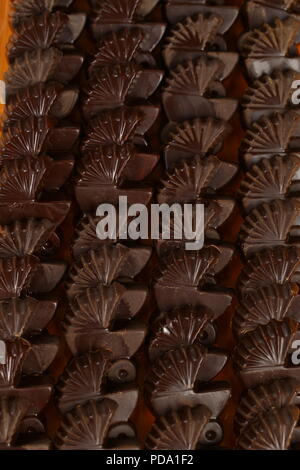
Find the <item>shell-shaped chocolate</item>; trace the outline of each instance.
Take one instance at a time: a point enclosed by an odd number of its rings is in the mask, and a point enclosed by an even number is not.
[[[241,196],[253,199],[274,199],[281,198],[287,195],[291,184],[300,167],[300,159],[298,155],[291,154],[283,157],[279,155],[271,158],[266,158],[261,160],[256,164],[254,164],[246,174],[241,184],[240,191]]]
[[[168,203],[193,201],[200,197],[200,195],[216,190],[221,179],[221,172],[223,171],[224,176],[225,168],[224,163],[214,156],[209,156],[206,158],[201,158],[196,156],[187,162],[185,161],[177,166],[173,171],[167,173],[166,178],[162,183],[162,187],[159,191],[158,198],[160,202],[166,202]]]
[[[208,408],[204,406],[198,406],[193,408],[188,407],[182,408],[177,411],[171,411],[165,416],[159,417],[154,424],[151,429],[146,442],[146,448],[150,450],[196,450],[200,439],[205,427],[209,421],[211,414]]]
[[[117,403],[108,399],[100,401],[90,401],[83,406],[79,406],[65,416],[62,425],[57,434],[55,441],[56,448],[63,450],[100,450],[104,448],[107,435],[110,424],[117,407]]]
[[[20,202],[31,201],[35,200],[41,187],[43,181],[47,170],[46,165],[46,160],[42,158],[37,159],[28,158],[21,160],[15,160],[10,162],[3,166],[0,172],[0,203]]]
[[[117,2],[111,2],[108,0],[93,0],[93,9],[96,15],[96,21],[100,23],[105,22],[111,23],[115,22],[122,23],[128,23],[132,22],[135,12],[141,0],[120,0]]]
[[[99,285],[97,288],[87,289],[83,294],[78,296],[71,302],[71,306],[73,313],[66,317],[67,325],[72,328],[72,330],[79,333],[99,329],[106,329],[111,327],[116,317],[116,313],[123,295],[127,289],[119,283],[113,283],[112,285],[108,286]]]
[[[45,82],[52,79],[57,68],[61,62],[63,57],[63,53],[57,49],[51,48],[46,50],[38,50],[25,53],[22,57],[18,57],[5,74],[4,80],[5,78],[7,92],[10,94],[16,93],[18,90],[33,86],[41,82]]]
[[[300,261],[300,249],[295,246],[290,247],[277,247],[274,249],[264,251],[255,255],[252,259],[248,260],[243,270],[239,279],[239,288],[242,293],[255,290],[261,287],[268,286],[274,284],[283,284],[293,279],[293,276],[299,267]]]
[[[133,158],[135,151],[132,145],[128,144],[122,145],[113,144],[106,147],[101,147],[96,151],[92,153],[88,153],[82,161],[82,167],[79,171],[79,175],[78,186],[90,186],[115,185],[117,186],[123,182],[123,173],[129,161]]]
[[[298,125],[299,125],[300,117],[297,113],[291,111],[283,114],[275,113],[270,116],[261,118],[261,119],[253,124],[251,128],[247,130],[245,137],[242,143],[241,150],[242,152],[257,153],[278,153],[286,151],[290,141]]]
[[[295,80],[299,80],[300,74],[293,71],[286,70],[284,71],[276,71],[269,75],[264,75],[259,79],[254,81],[244,94],[241,103],[243,107],[257,108],[272,107],[286,107],[289,103],[293,90],[292,85]]]
[[[70,276],[72,283],[69,288],[69,295],[72,297],[83,293],[90,288],[96,287],[100,284],[109,285],[120,277],[123,278],[133,278],[140,272],[148,261],[151,253],[148,249],[140,248],[131,249],[121,244],[112,246],[104,245],[97,251],[92,250],[87,254],[82,256],[78,262],[76,262],[70,272]],[[140,259],[137,259],[139,255]]]
[[[300,210],[300,205],[297,200],[276,200],[269,204],[263,204],[252,210],[246,218],[241,228],[239,237],[242,242],[243,249],[247,253],[264,248],[264,247],[280,245],[288,242],[289,233],[299,214]]]
[[[166,352],[195,344],[200,344],[205,341],[206,335],[205,327],[213,320],[213,314],[203,307],[198,308],[185,306],[181,308],[179,307],[163,315],[155,322],[149,346],[149,356],[152,361]]]
[[[222,84],[220,87],[220,82],[224,68],[223,63],[217,59],[203,56],[194,61],[190,60],[183,64],[181,64],[171,71],[169,76],[166,80],[166,86],[164,91],[169,93],[190,94],[196,94],[202,96],[208,93],[208,94],[216,92],[217,94],[222,88]]]
[[[290,17],[283,20],[276,18],[272,24],[264,23],[261,27],[246,33],[242,40],[241,48],[241,52],[248,57],[286,56],[288,53],[290,48],[295,42],[299,29],[299,23],[296,18]]]
[[[34,17],[26,21],[14,32],[9,41],[8,46],[8,57],[12,60],[19,56],[22,56],[26,51],[30,51],[38,49],[45,50],[59,42],[59,36],[63,27],[67,24],[69,20],[68,16],[61,12],[58,11],[51,14],[47,13]]]
[[[248,389],[241,399],[235,418],[235,424],[240,434],[247,425],[255,420],[257,416],[267,412],[275,408],[280,409],[293,404],[297,393],[297,383],[291,379],[286,378],[277,380],[265,384],[261,384],[251,389]]]
[[[285,364],[292,339],[293,330],[291,329],[296,327],[287,321],[279,322],[273,320],[266,325],[260,325],[254,330],[241,337],[236,350],[235,359],[236,366],[241,370],[248,370],[260,368],[268,368],[284,366]]]
[[[31,255],[41,247],[43,243],[45,243],[53,228],[54,228],[54,224],[50,221],[46,219],[35,219],[31,218],[20,221],[20,220],[8,226],[0,226],[0,232],[1,236],[0,241],[0,258],[7,258],[17,256],[21,257],[27,255]]]
[[[101,115],[91,121],[87,137],[82,148],[84,152],[95,151],[101,146],[116,144],[119,145],[123,145],[128,141],[132,140],[136,130],[143,117],[141,112],[134,108],[121,107],[119,109],[107,112],[101,113]]]
[[[12,21],[14,26],[28,19],[29,17],[41,15],[45,12],[51,12],[56,5],[58,0],[14,0],[12,7],[13,11],[12,12]],[[64,0],[61,4],[65,6],[69,6],[72,0]]]
[[[27,120],[21,121],[15,126],[8,129],[1,139],[0,148],[0,158],[12,160],[20,158],[26,158],[37,157],[42,151],[50,129],[51,121],[46,117],[38,118],[32,117]]]
[[[151,371],[147,379],[146,386],[148,392],[152,398],[169,395],[170,397],[174,394],[179,393],[183,393],[189,390],[193,390],[201,367],[207,352],[206,348],[199,344],[194,344],[187,347],[182,347],[173,351],[169,351],[155,361],[152,366]]]
[[[288,450],[291,444],[293,432],[297,424],[299,417],[299,409],[294,406],[286,406],[288,407],[270,410],[266,413],[258,416],[256,420],[248,425],[243,431],[238,441],[238,448],[245,450]]]
[[[186,48],[195,49],[195,48],[201,51],[207,50],[214,45],[218,33],[223,23],[223,19],[219,16],[211,14],[209,15],[198,14],[195,18],[188,17],[184,22],[178,24],[171,30],[171,34],[167,37],[166,42],[165,51],[170,48],[180,48],[184,49]]]
[[[53,106],[59,94],[62,90],[63,86],[57,83],[50,83],[48,84],[40,83],[32,87],[27,88],[18,92],[10,98],[5,110],[5,125],[11,127],[17,124],[17,122],[28,118],[31,116],[40,117],[45,116],[50,114]]]
[[[125,28],[120,31],[111,33],[111,34],[104,37],[99,46],[93,61],[90,66],[89,71],[92,74],[103,67],[110,66],[114,64],[127,64],[133,61],[139,50],[139,47],[144,38],[144,35],[141,29],[136,28],[132,29]]]
[[[120,64],[109,67],[105,67],[100,70],[95,72],[89,81],[85,90],[87,95],[85,102],[86,109],[90,106],[98,106],[104,108],[115,108],[123,105],[128,95],[131,88],[137,79],[141,69],[135,63],[130,63],[128,64]]]
[[[297,12],[299,9],[300,5],[299,0],[263,0],[263,2],[262,3],[271,7],[276,8],[281,8],[281,9],[294,11],[295,8]]]
[[[268,324],[271,320],[282,321],[288,316],[288,311],[292,301],[298,293],[298,288],[297,284],[289,283],[282,284],[284,285],[275,284],[258,289],[243,296],[241,303],[233,320],[233,328],[236,334],[240,336],[256,329],[260,325]]]
[[[59,381],[57,389],[59,393],[59,403],[60,407],[70,409],[80,404],[81,405],[92,399],[99,399],[105,386],[105,378],[109,365],[108,355],[102,351],[86,353],[85,355],[73,358],[65,370]]]
[[[40,331],[46,324],[49,320],[49,317],[45,317],[40,321],[37,327],[36,319],[37,315],[41,318],[41,311],[45,306],[44,302],[40,302],[33,298],[28,297],[24,299],[10,299],[0,302],[0,337],[5,340],[10,341],[28,334],[33,331]],[[54,303],[51,308],[49,316],[54,315],[56,304]]]
[[[22,339],[18,339],[12,342],[6,342],[5,363],[0,365],[0,388],[11,388],[17,386],[21,375],[21,371],[23,363],[30,346],[28,342]]]
[[[181,124],[178,124],[170,134],[167,144],[167,149],[177,150],[183,150],[192,154],[197,155],[206,154],[212,151],[223,141],[230,131],[230,126],[224,121],[213,118],[199,118],[191,121],[187,121]]]
[[[214,267],[217,263],[220,252],[215,246],[193,252],[184,250],[177,250],[171,253],[164,259],[162,267],[160,268],[159,283],[168,286],[182,286],[197,287],[207,282],[214,273]]]
[[[102,246],[104,241],[100,240],[97,236],[97,228],[98,222],[102,219],[99,217],[95,217],[88,215],[82,219],[76,230],[75,234],[75,238],[73,246],[73,251],[75,258],[93,249],[97,249]],[[117,240],[109,239],[112,242]]]
[[[1,444],[11,445],[14,437],[16,434],[23,418],[24,418],[28,410],[30,403],[25,399],[18,396],[14,396],[6,397],[2,396],[0,399],[0,440]]]
[[[13,298],[19,297],[23,290],[27,288],[30,281],[30,278],[33,273],[36,266],[37,266],[38,260],[31,256],[27,256],[23,258],[15,258],[0,259],[0,299],[4,299]]]

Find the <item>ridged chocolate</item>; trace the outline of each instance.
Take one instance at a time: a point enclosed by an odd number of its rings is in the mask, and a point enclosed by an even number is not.
[[[267,325],[271,320],[284,321],[288,316],[297,320],[298,298],[298,294],[299,290],[297,284],[291,283],[286,283],[282,285],[276,284],[260,288],[243,296],[233,320],[233,329],[236,334],[240,336],[254,330],[260,325]]]
[[[274,370],[274,375],[276,378],[276,368],[285,366],[287,361],[293,333],[296,329],[294,324],[288,321],[280,322],[273,320],[267,324],[259,326],[253,331],[241,337],[235,355],[235,365],[241,370],[245,371],[270,368]]]
[[[293,379],[284,379],[276,380],[256,387],[248,390],[246,392],[242,397],[235,418],[235,424],[239,434],[241,434],[246,427],[258,417],[256,416],[270,412],[275,408],[280,409],[294,404],[298,389],[297,384]]]
[[[99,450],[104,449],[110,424],[117,407],[117,403],[108,399],[100,401],[88,401],[84,406],[79,406],[71,412],[66,415],[64,419],[61,427],[58,431],[55,440],[55,445],[58,450]]]
[[[198,406],[193,408],[187,407],[181,409],[177,412],[173,411],[166,415],[159,418],[155,423],[151,429],[146,442],[146,448],[153,451],[162,450],[196,450],[203,432],[210,419],[210,412],[205,406]]]
[[[244,35],[241,40],[241,50],[242,54],[248,57],[256,57],[285,56],[289,54],[291,47],[294,45],[296,37],[298,33],[299,23],[296,18],[290,17],[283,21],[278,18],[276,18],[273,24],[265,24],[260,28],[249,32]]]
[[[158,198],[159,203],[165,203],[186,202],[195,200],[201,195],[211,194],[229,182],[234,176],[237,170],[236,166],[230,163],[224,162],[211,155],[203,158],[197,156],[189,160],[188,162],[184,161],[175,167],[173,171],[166,174],[166,178],[162,183],[162,187],[159,189]]]
[[[299,418],[299,408],[292,406],[288,406],[286,407],[272,410],[262,415],[258,416],[256,420],[247,426],[243,431],[238,441],[238,448],[245,450],[288,450],[292,442],[293,433]]]
[[[72,281],[69,288],[69,295],[71,298],[86,291],[86,289],[95,287],[99,284],[108,285],[119,278],[133,279],[144,267],[149,259],[151,251],[147,248],[128,248],[121,244],[114,246],[108,246],[104,245],[100,250],[96,251],[91,250],[87,255],[83,255],[78,263],[73,266],[70,273],[70,277]],[[139,259],[135,255],[140,254]]]
[[[173,166],[178,162],[184,159],[198,155],[203,156],[218,151],[225,138],[229,133],[231,129],[230,125],[226,122],[212,118],[199,118],[194,120],[185,122],[176,126],[170,133],[165,150],[165,159],[167,168]]]
[[[278,199],[282,199],[292,195],[294,191],[297,193],[298,174],[300,167],[300,156],[297,154],[292,154],[285,156],[279,155],[269,158],[265,158],[252,166],[245,175],[240,187],[240,193],[244,207],[248,211],[263,203],[269,203],[273,200]]]
[[[253,209],[246,218],[241,228],[239,236],[245,256],[248,256],[258,251],[281,245],[287,245],[293,241],[294,229],[297,243],[297,221],[300,209],[300,205],[298,199],[291,199],[289,200],[276,200],[269,204],[263,204],[257,208]]]
[[[5,74],[4,79],[6,86],[7,93],[10,95],[15,93],[24,88],[36,85],[41,82],[44,83],[50,80],[56,80],[63,83],[70,81],[78,72],[83,62],[83,56],[76,54],[64,55],[62,51],[54,48],[43,50],[38,50],[29,52],[25,52],[23,56],[16,59],[13,65],[11,65]],[[63,61],[69,62],[68,69],[59,67]]]
[[[187,347],[194,344],[207,344],[207,342],[212,342],[211,334],[212,330],[210,326],[215,314],[207,309],[199,307],[198,309],[186,306],[180,307],[158,317],[154,324],[149,346],[149,355],[151,362],[168,351],[178,349],[182,347]]]
[[[299,282],[299,273],[300,253],[299,248],[295,246],[287,247],[282,246],[274,249],[266,250],[257,254],[247,261],[243,269],[238,282],[238,286],[241,292],[249,292],[265,286],[269,286],[273,284],[283,284],[289,281],[292,282]]]

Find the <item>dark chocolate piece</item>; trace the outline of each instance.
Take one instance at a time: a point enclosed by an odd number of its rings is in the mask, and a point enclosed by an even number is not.
[[[272,320],[266,325],[260,325],[253,331],[246,334],[241,337],[237,347],[234,359],[236,367],[239,369],[240,375],[247,388],[275,379],[279,379],[285,377],[295,378],[299,383],[300,375],[300,371],[299,367],[290,367],[289,360],[289,354],[291,347],[297,328],[295,323],[290,320],[286,320],[282,322]]]
[[[299,80],[300,76],[300,73],[290,70],[286,70],[284,71],[276,71],[269,75],[263,75],[259,80],[255,80],[247,90],[243,96],[241,103],[244,109],[243,113],[246,125],[248,127],[255,121],[263,116],[267,116],[277,111],[286,111],[288,108],[295,107],[292,101],[292,97],[295,90],[292,85],[294,81]]]
[[[294,406],[288,406],[283,408],[270,410],[266,413],[258,416],[256,420],[245,427],[238,441],[238,448],[245,450],[288,450],[293,440],[293,433],[295,433],[297,424],[299,419],[299,409]]]
[[[276,17],[272,24],[265,23],[258,28],[244,34],[240,39],[240,48],[241,52],[246,58],[245,65],[251,78],[258,78],[265,74],[270,74],[276,70],[284,70],[288,69],[300,72],[300,65],[296,45],[298,41],[299,27],[299,20],[295,17],[291,16],[282,20]]]
[[[133,63],[129,63],[125,65],[121,64],[103,68],[99,72],[95,71],[88,83],[86,89],[87,98],[84,103],[83,109],[86,119],[89,119],[103,111],[120,107],[130,100],[146,99],[154,93],[158,86],[163,76],[163,72],[158,70],[143,68]]]
[[[160,356],[170,350],[174,350],[183,347],[187,347],[196,343],[205,345],[212,344],[215,339],[215,331],[212,322],[214,319],[214,313],[207,308],[199,307],[197,308],[193,307],[186,306],[182,307],[178,307],[169,312],[162,314],[155,320],[150,341],[148,353],[151,361],[155,360]]]
[[[18,57],[5,74],[4,79],[6,86],[6,90],[9,96],[15,93],[22,89],[33,86],[41,82],[46,82],[50,80],[55,80],[59,82],[66,83],[72,80],[79,71],[83,63],[84,57],[77,53],[64,54],[60,50],[53,48],[43,50],[38,50],[24,53],[23,57]]]
[[[223,186],[224,186],[233,178],[237,171],[236,165],[226,162],[221,161],[216,157],[211,155],[204,158],[197,156],[181,164],[176,166],[172,172],[168,172],[157,197],[159,203],[167,203],[171,204],[179,201],[184,202],[194,201],[201,195],[205,196],[206,194],[210,195]]]
[[[248,390],[246,392],[242,397],[235,418],[235,427],[240,435],[246,427],[256,419],[258,415],[264,414],[275,408],[280,409],[297,403],[297,396],[299,387],[293,379],[284,378],[282,379],[273,381]]]
[[[46,219],[27,219],[20,221],[18,220],[13,224],[9,226],[0,226],[1,239],[0,240],[0,258],[7,258],[17,256],[21,257],[28,255],[32,255],[42,247],[52,235],[55,229],[54,223]]]
[[[4,340],[12,341],[18,337],[26,336],[35,333],[40,333],[52,319],[56,309],[57,303],[52,301],[39,301],[30,297],[23,299],[13,299],[2,301],[0,303],[0,337]]]
[[[25,52],[29,52],[37,49],[46,50],[54,46],[60,48],[60,46],[73,43],[81,33],[85,23],[86,15],[82,13],[68,15],[58,11],[52,14],[47,13],[37,16],[23,22],[12,35],[7,46],[9,60],[12,61],[17,57],[22,56]]]
[[[178,412],[173,411],[164,416],[160,417],[155,423],[151,429],[146,442],[146,448],[153,451],[162,450],[195,450],[197,449],[202,436],[207,433],[209,426],[209,422],[211,415],[209,409],[204,406],[196,406],[192,408],[188,407],[181,408]]]
[[[296,153],[299,146],[300,116],[294,111],[290,111],[282,114],[278,113],[265,117],[254,123],[247,131],[240,148],[241,153],[246,165],[250,166],[263,158],[269,158],[278,155],[284,155],[287,153]]]
[[[58,431],[55,441],[55,446],[60,450],[100,450],[104,448],[112,418],[117,408],[117,403],[108,399],[100,401],[88,401],[84,406],[79,406],[74,410],[66,415],[64,419],[61,427]]]
[[[286,156],[278,155],[270,158],[264,158],[250,168],[242,182],[240,188],[240,193],[243,205],[247,212],[264,203],[270,203],[275,199],[283,199],[299,192],[299,178],[298,178],[300,167],[300,155],[296,154],[291,154]]]
[[[161,228],[160,237],[156,244],[157,250],[160,256],[164,256],[168,251],[183,248],[185,244],[192,239],[195,239],[195,226],[198,231],[203,230],[205,238],[211,240],[220,240],[220,236],[218,230],[225,222],[230,217],[235,206],[235,201],[227,198],[205,199],[200,198],[190,202],[197,204],[202,204],[204,207],[204,226],[199,226],[199,221],[196,216],[196,207],[192,205],[191,213],[188,218],[184,212],[184,207],[178,203],[177,207],[176,220],[172,219],[170,223],[170,227],[167,227],[165,231],[163,227]],[[184,233],[182,233],[182,227],[184,227]],[[181,212],[179,211],[179,207],[181,208]]]
[[[273,22],[276,18],[285,19],[300,13],[300,5],[299,0],[257,0],[250,1],[248,0],[245,5],[245,9],[247,16],[249,28],[252,29],[259,27],[263,24]]]
[[[46,12],[51,12],[55,8],[66,8],[70,6],[73,0],[14,0],[12,7],[12,22],[14,27],[15,27],[30,17],[40,15]]]
[[[15,160],[2,167],[0,173],[0,200],[1,204],[14,203],[18,202],[33,201],[37,198],[41,189],[44,185],[47,169],[47,160],[44,158],[35,159],[29,158],[19,160]]]
[[[155,106],[145,106],[131,107],[131,108],[123,106],[122,108],[115,110],[104,112],[97,118],[90,121],[87,136],[84,142],[82,149],[84,153],[97,151],[98,147],[113,145],[111,144],[123,145],[128,142],[133,141],[137,138],[143,136],[153,124],[157,117],[159,110],[159,108]]]
[[[236,335],[240,336],[254,330],[260,325],[268,324],[272,320],[283,321],[287,316],[297,321],[300,321],[299,310],[300,303],[299,290],[297,284],[287,282],[281,285],[277,284],[266,286],[244,295],[233,319],[233,329]]]
[[[109,391],[110,387],[115,384],[109,381],[111,371],[119,376],[120,384],[130,382],[130,370],[127,371],[124,362],[120,361],[113,364],[109,359],[109,355],[102,351],[97,351],[73,359],[64,372],[58,385],[59,399],[58,401],[61,412],[66,413],[79,405],[84,405],[87,401],[92,400],[112,399],[118,406],[112,419],[112,424],[124,422],[123,423],[127,422],[135,408],[137,403],[138,393],[134,387],[127,385],[121,391]]]
[[[133,279],[144,267],[147,263],[151,254],[151,249],[146,247],[128,248],[123,245],[120,244],[113,246],[104,245],[100,250],[96,251],[91,250],[88,254],[82,256],[79,262],[73,265],[70,275],[73,284],[70,284],[68,294],[71,299],[77,295],[85,292],[89,288],[95,287],[99,284],[109,285],[115,280],[122,279]]]
[[[170,77],[167,81],[167,85],[162,95],[162,99],[167,116],[170,121],[183,121],[210,116],[225,120],[230,119],[237,107],[237,100],[225,98],[225,90],[220,81],[223,77],[224,66],[220,60],[203,56],[194,61],[189,60],[185,65],[179,65],[175,70],[171,71]]]
[[[238,14],[238,8],[231,6],[223,6],[224,2],[220,2],[217,0],[212,2],[208,1],[182,0],[168,0],[166,7],[167,18],[170,23],[175,23],[184,20],[188,16],[190,17],[200,13],[204,15],[214,14],[219,16],[223,18],[223,23],[219,33],[224,34],[230,28],[236,19]]]
[[[172,252],[164,258],[157,281],[154,287],[155,294],[159,309],[162,311],[167,311],[180,305],[190,305],[195,307],[200,305],[211,309],[217,317],[222,314],[232,301],[232,295],[231,291],[224,289],[214,288],[214,275],[224,269],[233,255],[233,251],[230,247],[222,246],[217,247],[207,247],[200,251],[193,252],[184,250],[176,250]]]
[[[300,211],[300,204],[298,199],[290,199],[286,200],[276,200],[269,204],[263,204],[257,208],[253,209],[246,218],[241,228],[239,237],[244,254],[248,256],[258,251],[275,247],[280,245],[297,244],[299,233],[298,223]]]
[[[37,269],[38,259],[31,256],[26,256],[28,257],[20,258],[0,259],[0,300],[20,297],[21,293],[26,292],[30,284],[31,279],[35,270]]]
[[[167,168],[170,168],[182,160],[198,155],[202,156],[219,151],[224,139],[231,132],[231,127],[227,122],[213,118],[198,118],[191,121],[187,121],[181,124],[175,125],[174,129],[170,130],[169,135],[165,149],[165,160]]]
[[[139,64],[144,64],[146,63],[150,66],[155,67],[155,61],[149,53],[142,51],[140,47],[144,37],[144,32],[140,29],[130,29],[126,28],[116,32],[114,32],[105,36],[101,41],[98,47],[98,49],[89,68],[89,73],[91,76],[98,71],[101,71],[102,67],[111,66],[117,64],[127,64],[131,62]]]
[[[5,127],[14,127],[18,122],[31,117],[32,116],[39,117],[48,116],[62,119],[68,115],[72,110],[78,98],[78,89],[74,88],[64,89],[63,85],[58,83],[40,83],[17,93],[9,99],[5,109]]]
[[[149,202],[152,195],[152,188],[140,187],[122,188],[125,180],[140,181],[147,177],[154,168],[160,157],[156,154],[141,153],[131,144],[119,145],[115,144],[104,147],[100,147],[92,152],[88,152],[82,160],[75,192],[79,203],[83,211],[91,211],[97,208],[100,203],[106,203],[119,204],[119,196],[123,195],[128,197],[128,203],[135,202]]]
[[[265,286],[269,286],[273,284],[283,284],[287,282],[299,282],[300,277],[300,251],[298,247],[294,246],[288,247],[283,246],[257,253],[252,259],[248,260],[241,273],[238,283],[239,290],[243,293],[254,291]]]
[[[147,379],[146,384],[146,388],[152,407],[157,415],[164,415],[172,410],[177,410],[184,406],[206,405],[210,410],[213,417],[217,417],[221,412],[226,404],[230,396],[230,390],[226,385],[222,384],[204,385],[202,390],[201,382],[206,383],[215,377],[223,368],[227,361],[227,355],[221,351],[217,350],[208,351],[202,346],[197,343],[187,347],[182,347],[173,351],[169,351],[155,361],[152,365],[150,374]]]

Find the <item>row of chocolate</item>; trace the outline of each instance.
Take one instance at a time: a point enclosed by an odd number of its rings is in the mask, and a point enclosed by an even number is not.
[[[223,189],[235,176],[238,168],[232,163],[223,161],[216,156],[231,131],[229,121],[237,107],[238,101],[227,97],[223,81],[230,75],[238,60],[238,53],[229,53],[223,35],[230,29],[238,14],[238,9],[208,1],[199,3],[181,0],[170,0],[165,4],[169,26],[162,52],[167,70],[165,85],[162,91],[162,103],[169,122],[162,131],[164,159],[167,172],[158,191],[157,202],[171,205],[176,203],[182,206],[187,203],[204,205],[205,235],[204,249],[193,251],[186,250],[187,234],[185,240],[160,240],[157,244],[157,251],[160,258],[160,270],[154,281],[154,293],[159,311],[153,322],[148,351],[151,367],[146,383],[145,391],[156,420],[146,442],[146,448],[153,450],[192,450],[220,445],[223,439],[223,430],[218,418],[231,396],[230,384],[213,380],[224,368],[228,360],[228,353],[214,346],[217,336],[216,321],[232,302],[233,292],[219,285],[218,276],[231,261],[235,248],[223,242],[220,229],[232,214],[235,205],[234,201],[222,193]],[[196,226],[194,210],[190,229]]]
[[[74,357],[66,369],[58,385],[60,410],[64,417],[55,442],[56,448],[65,450],[126,449],[138,450],[142,448],[130,419],[139,399],[139,388],[136,382],[137,372],[133,357],[143,344],[147,331],[147,325],[136,317],[143,308],[149,294],[148,286],[134,280],[148,263],[152,252],[152,247],[127,241],[122,236],[125,228],[119,225],[111,239],[102,240],[97,230],[103,217],[97,209],[101,203],[112,204],[119,215],[119,197],[127,197],[128,204],[149,204],[153,197],[153,188],[143,182],[159,162],[159,154],[153,152],[146,135],[158,117],[159,107],[153,97],[163,77],[152,52],[164,34],[165,27],[163,23],[148,22],[144,17],[154,8],[156,3],[142,0],[126,1],[104,1],[91,1],[92,7],[90,23],[94,38],[97,43],[97,50],[88,67],[87,76],[82,95],[82,114],[85,121],[85,132],[81,146],[81,157],[77,169],[77,178],[75,188],[76,199],[84,215],[77,228],[73,249],[73,263],[71,267],[68,295],[71,312],[66,316],[64,328],[67,342]]]
[[[299,146],[299,126],[300,120],[295,93],[300,75],[300,60],[297,49],[299,38],[300,18],[299,1],[254,1],[247,1],[244,11],[249,30],[240,39],[239,45],[250,84],[242,99],[243,115],[247,131],[241,146],[241,159],[246,171],[240,191],[245,217],[240,233],[240,245],[246,262],[238,282],[239,305],[233,321],[233,328],[237,343],[234,359],[235,366],[246,389],[241,398],[235,421],[238,448],[249,450],[285,450],[299,446],[299,385],[300,373],[295,346],[299,337],[298,329],[299,315],[299,222],[300,208],[298,195],[300,161]]]
[[[66,270],[66,264],[56,259],[62,241],[56,232],[69,212],[70,204],[58,192],[70,175],[74,164],[73,150],[80,131],[68,118],[76,103],[79,91],[76,86],[68,85],[77,74],[83,62],[83,56],[77,52],[73,44],[83,29],[85,22],[85,13],[68,14],[62,11],[70,5],[70,0],[56,2],[13,0],[11,20],[13,32],[8,47],[9,68],[5,76],[7,104],[4,113],[0,146],[0,337],[1,344],[0,379],[0,449],[49,449],[51,444],[46,434],[45,425],[41,412],[50,400],[54,384],[47,370],[60,350],[58,338],[47,333],[46,328],[56,312],[57,300],[50,294],[61,280]]]

